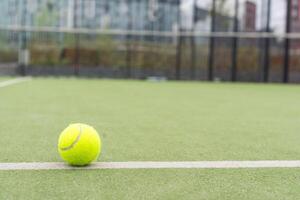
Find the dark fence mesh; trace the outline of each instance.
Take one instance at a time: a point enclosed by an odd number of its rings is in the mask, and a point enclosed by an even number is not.
[[[164,77],[171,79],[194,80],[239,81],[260,81],[281,82],[287,80],[291,82],[300,82],[300,63],[299,59],[300,43],[300,34],[290,38],[289,33],[298,33],[300,29],[300,12],[295,3],[300,1],[282,0],[275,1],[269,0],[206,0],[202,1],[152,0],[143,1],[137,0],[2,0],[0,6],[0,74],[24,73],[34,75],[72,75],[144,79],[151,76]],[[290,5],[292,9],[287,9]]]

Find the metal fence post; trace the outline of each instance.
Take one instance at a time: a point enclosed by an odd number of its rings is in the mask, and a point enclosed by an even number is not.
[[[208,80],[213,80],[213,76],[214,60],[214,54],[215,40],[214,36],[210,36],[210,41],[209,45],[210,45],[209,49],[208,62]],[[213,33],[215,32],[216,10],[216,0],[212,0],[212,4],[211,19],[211,33]]]
[[[176,55],[175,73],[175,78],[176,80],[180,80],[181,68],[181,47],[182,43],[181,28],[181,11],[179,7],[180,5],[179,1],[178,4],[177,18],[178,30],[176,38],[177,38]]]
[[[234,82],[236,81],[237,67],[237,62],[238,44],[238,39],[237,37],[233,37],[232,46],[232,59],[231,76],[231,81]],[[238,20],[239,2],[238,0],[235,0],[235,6],[234,21],[234,25],[233,30],[234,32],[238,32],[239,31],[238,28],[239,27]]]
[[[269,68],[270,60],[269,62],[270,56],[270,38],[266,37],[265,39],[264,52],[264,58],[263,75],[263,80],[264,82],[268,82],[269,78]],[[267,5],[267,16],[266,27],[265,31],[269,33],[271,32],[270,27],[271,8],[271,0],[268,0]]]
[[[131,55],[132,57],[131,50],[131,36],[132,35],[128,34],[126,36],[126,67],[125,76],[126,78],[130,78],[131,76]],[[126,2],[128,7],[129,8],[127,12],[128,16],[128,20],[127,29],[130,30],[132,29],[132,18],[131,14],[130,5],[131,1],[130,0],[126,0],[128,1]]]
[[[75,56],[74,71],[74,75],[77,76],[79,75],[79,69],[80,65],[79,67],[80,55],[80,35],[79,33],[75,33]],[[78,24],[78,8],[79,0],[73,0],[75,1],[74,4],[74,25],[75,29],[79,27]]]
[[[28,62],[29,53],[27,47],[27,35],[26,30],[19,32],[19,40],[20,44],[19,49],[19,64],[18,62],[19,71],[20,75],[25,76],[26,74],[26,69]],[[26,6],[27,8],[27,0],[22,0],[21,3],[21,26],[26,26],[27,11]]]
[[[181,76],[181,53],[182,41],[181,30],[179,30],[179,32],[177,36],[177,40],[176,55],[176,60],[175,75],[176,80],[180,80]]]
[[[193,80],[194,80],[196,76],[195,77],[196,73],[196,49],[195,36],[191,36],[191,66],[190,79]]]
[[[289,56],[290,48],[290,39],[288,38],[286,38],[285,41],[284,59],[283,74],[283,81],[284,83],[288,83],[289,81],[289,76],[290,58],[290,54]],[[291,29],[291,0],[287,0],[286,15],[286,34],[290,33]]]
[[[191,64],[190,75],[190,79],[194,80],[195,79],[196,67],[196,48],[195,37],[197,36],[193,35],[190,37],[191,47]],[[197,10],[196,0],[194,0],[193,3],[193,14],[194,14],[193,18],[192,29],[192,33],[194,33],[196,21],[196,8]]]

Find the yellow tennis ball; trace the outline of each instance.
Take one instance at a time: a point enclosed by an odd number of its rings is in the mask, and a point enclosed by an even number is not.
[[[84,124],[77,123],[69,125],[66,129],[62,131],[61,135],[59,136],[58,145],[58,150],[61,157],[65,161],[71,165],[78,166],[82,166],[90,164],[93,161],[97,159],[100,154],[101,150],[101,140],[96,130],[91,126]]]

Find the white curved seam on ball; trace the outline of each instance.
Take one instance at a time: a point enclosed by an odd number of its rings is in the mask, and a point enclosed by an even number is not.
[[[82,132],[82,128],[80,124],[79,127],[79,133],[77,137],[73,143],[69,146],[64,148],[60,148],[62,151],[66,151],[71,149],[77,144],[80,139]]]

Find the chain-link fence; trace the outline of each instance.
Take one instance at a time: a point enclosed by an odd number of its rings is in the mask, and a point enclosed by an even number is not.
[[[15,73],[35,75],[69,75],[131,78],[164,77],[169,79],[198,80],[285,82],[300,82],[300,17],[299,0],[187,0],[183,1],[177,0],[1,0],[0,5],[0,74],[11,74]]]

